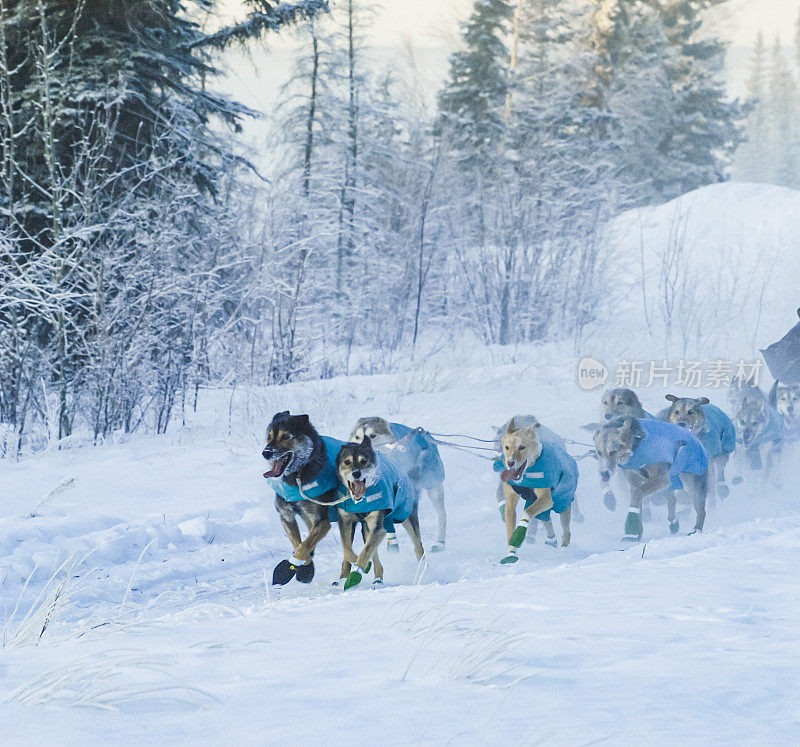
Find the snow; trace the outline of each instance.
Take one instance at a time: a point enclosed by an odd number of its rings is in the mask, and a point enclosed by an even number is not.
[[[206,392],[197,420],[174,434],[49,454],[2,466],[3,519],[0,523],[0,605],[7,621],[20,596],[23,610],[68,557],[92,552],[71,574],[77,584],[39,641],[6,646],[0,654],[0,714],[9,743],[109,743],[144,738],[151,742],[216,741],[371,744],[380,739],[406,744],[534,742],[724,741],[790,743],[800,736],[797,567],[800,562],[800,501],[793,489],[781,494],[740,486],[726,502],[711,509],[704,536],[670,538],[661,506],[646,527],[645,546],[620,545],[625,509],[610,514],[602,506],[593,460],[582,460],[579,498],[587,522],[573,525],[573,546],[554,550],[540,542],[524,544],[517,568],[497,565],[506,543],[494,500],[495,477],[488,462],[445,448],[449,522],[448,551],[429,557],[420,581],[408,538],[400,534],[402,553],[385,557],[387,588],[343,592],[329,587],[341,560],[334,530],[317,551],[317,577],[310,586],[267,587],[266,581],[288,547],[266,488],[257,437],[241,423],[221,426],[229,393]],[[268,420],[272,402],[300,403],[331,435],[343,437],[358,414],[381,411],[404,422],[485,437],[514,411],[531,411],[572,440],[587,440],[579,425],[595,416],[597,393],[577,393],[568,376],[531,376],[528,360],[499,367],[500,379],[487,387],[468,369],[435,391],[404,393],[410,383],[403,376],[357,377],[264,390],[249,408],[254,429]],[[27,517],[39,497],[65,476],[77,477],[73,486],[44,504],[35,518]],[[422,506],[423,537],[430,544],[436,524],[428,502]],[[6,642],[23,614],[20,610],[4,631]],[[75,705],[111,705],[114,712]]]
[[[766,342],[779,339],[797,320],[794,310],[800,307],[800,254],[796,240],[800,233],[800,191],[771,185],[734,182],[709,185],[665,204],[627,212],[612,223],[608,239],[614,256],[616,291],[602,313],[604,336],[611,324],[626,329],[636,345],[645,337],[652,339],[652,355],[680,356],[685,355],[720,356],[730,360],[735,356],[755,357]],[[673,292],[676,297],[668,328],[663,267],[665,258],[675,260]],[[612,345],[624,338],[618,334],[612,337]]]
[[[262,473],[261,440],[271,414],[284,409],[307,412],[322,432],[342,439],[359,416],[377,414],[442,433],[464,433],[485,439],[514,413],[530,412],[569,440],[572,454],[585,454],[590,436],[580,426],[596,419],[600,392],[581,392],[575,384],[575,364],[581,354],[651,356],[655,338],[619,305],[617,313],[577,345],[477,349],[469,340],[456,340],[436,358],[391,375],[355,376],[269,388],[202,391],[198,408],[163,436],[137,436],[0,462],[0,716],[4,744],[206,743],[397,744],[795,743],[800,739],[800,540],[799,449],[790,450],[780,492],[751,477],[709,508],[705,534],[669,536],[664,506],[655,506],[641,545],[623,544],[624,500],[613,514],[604,508],[594,460],[582,459],[578,498],[586,522],[573,524],[570,548],[546,548],[542,534],[523,545],[517,566],[500,566],[506,539],[494,499],[496,477],[487,461],[445,447],[448,549],[416,565],[409,539],[400,531],[401,554],[384,556],[386,587],[342,591],[331,586],[342,560],[334,528],[316,552],[316,578],[311,585],[270,586],[273,565],[290,553]],[[716,185],[689,196],[692,258],[725,250],[727,236],[756,237],[789,263],[799,193],[754,185]],[[654,252],[669,233],[675,204],[623,216],[617,221],[618,251],[636,252],[640,226]],[[798,301],[769,293],[756,339],[762,346],[789,328]],[[420,511],[424,543],[430,547],[437,522],[425,498]],[[747,336],[733,319],[727,328],[731,350],[747,348]],[[664,391],[656,387],[640,391],[645,409],[661,409]],[[776,273],[773,287],[792,290],[788,273]],[[685,506],[679,513],[684,532],[692,526],[692,512]],[[698,390],[725,408],[720,389]]]

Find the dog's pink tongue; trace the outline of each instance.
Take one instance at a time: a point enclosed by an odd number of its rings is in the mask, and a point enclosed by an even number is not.
[[[366,492],[366,485],[365,481],[352,481],[350,484],[350,490],[353,496],[357,500],[361,500]]]
[[[519,467],[514,469],[507,469],[502,472],[500,476],[502,482],[506,483],[513,480],[514,481],[519,480],[521,477],[525,466],[524,464]]]
[[[288,455],[274,461],[273,460],[271,469],[267,471],[263,474],[264,478],[268,478],[277,477],[281,475],[283,471],[285,465],[288,459]]]

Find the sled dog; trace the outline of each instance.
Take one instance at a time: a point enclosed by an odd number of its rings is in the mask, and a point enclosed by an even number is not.
[[[793,442],[800,441],[800,383],[787,387],[776,381],[771,388],[769,396],[769,404],[783,417],[785,439]]]
[[[654,417],[644,409],[638,396],[633,390],[626,388],[613,388],[605,391],[601,399],[600,410],[601,421],[608,420],[618,417],[631,417],[643,419],[648,419]],[[605,487],[603,498],[603,503],[610,512],[616,510],[617,500],[613,485],[609,482]],[[595,428],[594,423],[583,428],[593,432]],[[645,511],[649,512],[649,506],[645,506]]]
[[[633,390],[625,388],[616,388],[604,391],[601,401],[601,419],[610,420],[616,417],[651,418],[654,417],[644,410],[638,396]]]
[[[618,466],[624,471],[631,492],[629,512],[626,519],[624,540],[639,540],[643,532],[641,509],[643,497],[666,489],[669,528],[672,533],[679,532],[679,523],[675,515],[676,505],[675,491],[684,487],[691,498],[696,516],[695,526],[691,534],[702,531],[706,513],[705,508],[708,483],[708,461],[701,443],[690,431],[672,423],[628,417],[619,417],[597,425],[594,435],[601,481],[607,485]]]
[[[782,479],[781,467],[784,437],[784,425],[782,417],[775,408],[771,406],[767,397],[761,389],[755,386],[733,387],[729,392],[730,401],[736,405],[734,418],[737,434],[737,441],[741,446],[748,468],[752,471],[762,471],[767,480],[771,480],[776,488],[780,488]],[[738,475],[734,482],[740,482],[742,478]]]
[[[344,589],[358,585],[368,570],[370,561],[375,564],[375,581],[381,583],[383,578],[383,568],[378,555],[378,548],[387,533],[394,533],[394,522],[402,523],[411,538],[418,561],[424,554],[418,519],[418,494],[414,482],[385,456],[373,448],[369,436],[364,436],[360,443],[353,442],[342,445],[336,457],[336,469],[342,485],[342,497],[346,500],[338,503],[338,520],[344,551],[341,576],[345,580]],[[357,556],[351,547],[356,523],[361,523],[364,536],[364,547]]]
[[[736,445],[736,431],[731,418],[719,408],[711,404],[709,398],[680,398],[669,393],[666,398],[671,404],[660,418],[686,428],[692,432],[702,444],[708,457],[710,471],[715,477],[717,495],[722,499],[726,498],[730,493],[725,476],[725,469]]]
[[[536,422],[526,425],[518,425],[515,418],[511,418],[501,439],[501,456],[494,462],[494,470],[499,473],[506,503],[504,515],[508,544],[508,554],[501,562],[506,563],[516,562],[518,549],[524,540],[531,520],[535,518],[545,523],[548,537],[547,543],[555,547],[556,541],[551,519],[551,510],[559,514],[562,526],[562,546],[568,546],[571,540],[570,523],[572,505],[574,501],[578,477],[577,462],[555,441],[545,441],[539,438],[540,423]],[[517,520],[517,506],[521,497],[525,502],[522,516]]]
[[[293,548],[293,557],[282,561],[274,568],[272,584],[287,584],[295,575],[301,583],[309,583],[314,577],[313,551],[328,532],[331,524],[331,508],[320,504],[333,502],[338,495],[339,485],[335,465],[336,455],[343,442],[320,436],[306,414],[291,416],[288,410],[274,416],[268,428],[266,445],[262,452],[262,457],[270,463],[270,469],[264,473],[275,493],[275,503],[281,522]],[[309,529],[304,541],[301,536],[297,521],[298,516]]]
[[[503,451],[502,442],[503,436],[508,432],[509,426],[513,421],[516,428],[531,427],[540,422],[534,415],[516,414],[500,428],[495,428],[495,438],[494,445],[500,455]],[[562,437],[546,426],[539,424],[536,430],[536,435],[541,442],[553,443],[559,446],[562,450],[566,451],[566,444]],[[496,497],[501,518],[505,522],[505,515],[506,499],[503,480],[499,480]],[[580,523],[584,521],[584,517],[581,512],[576,499],[574,498],[571,509],[571,518]],[[548,536],[553,539],[554,535],[551,523],[548,529]],[[535,536],[536,524],[530,536],[532,540]],[[550,544],[554,544],[554,539],[547,540]]]
[[[361,443],[366,435],[371,441],[372,446],[393,461],[398,469],[407,473],[420,494],[424,490],[429,497],[437,514],[437,531],[436,540],[429,549],[433,552],[439,552],[445,549],[447,520],[443,485],[445,478],[444,466],[436,443],[430,433],[421,428],[413,429],[404,425],[390,422],[380,417],[367,417],[358,419],[351,433],[350,440],[355,443]],[[396,536],[390,533],[387,538],[387,550],[396,551],[399,547]]]

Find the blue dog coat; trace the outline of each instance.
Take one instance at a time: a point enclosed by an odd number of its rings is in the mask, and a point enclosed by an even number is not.
[[[769,417],[767,425],[762,433],[758,437],[753,440],[748,448],[755,448],[759,447],[765,443],[771,442],[777,447],[783,443],[784,437],[784,426],[783,417],[771,406],[768,410]]]
[[[770,407],[768,410],[769,419],[764,431],[760,434],[747,446],[746,453],[750,468],[754,470],[760,470],[762,466],[760,447],[767,443],[771,443],[774,452],[779,452],[782,450],[784,438],[784,423],[783,416],[778,413],[774,408]]]
[[[444,466],[439,453],[437,445],[430,433],[419,428],[413,429],[400,423],[389,423],[390,429],[396,440],[394,443],[380,447],[382,452],[395,462],[399,469],[410,473],[422,488],[431,490],[439,486],[445,479]]]
[[[627,470],[638,470],[645,466],[661,463],[668,463],[670,467],[671,490],[678,490],[684,488],[679,475],[686,473],[701,475],[707,471],[708,461],[705,451],[700,441],[687,429],[672,423],[655,420],[637,419],[646,434],[627,462],[620,467]]]
[[[706,420],[706,429],[701,441],[709,459],[725,454],[731,454],[735,450],[736,440],[736,434],[734,424],[728,415],[719,408],[711,404],[702,405]]]
[[[367,513],[380,510],[390,510],[384,521],[384,527],[388,533],[394,533],[394,522],[402,523],[407,520],[413,511],[418,501],[417,491],[411,479],[394,465],[391,460],[381,453],[376,451],[376,456],[379,478],[375,484],[367,487],[364,497],[358,502],[350,495],[345,486],[340,486],[340,497],[348,496],[346,500],[338,504],[338,508],[349,513]]]
[[[542,452],[532,465],[528,465],[520,480],[508,482],[512,489],[526,499],[525,509],[531,506],[536,500],[534,489],[550,488],[554,507],[537,515],[536,518],[545,521],[549,520],[551,510],[560,514],[567,510],[574,501],[578,478],[578,469],[576,461],[556,442],[543,441]],[[504,460],[500,458],[494,462],[494,472],[503,472],[506,468]]]
[[[289,484],[281,477],[270,477],[268,481],[273,490],[280,496],[290,502],[302,501],[309,498],[316,499],[334,488],[338,489],[341,484],[338,478],[336,467],[336,458],[343,442],[323,435],[322,439],[326,448],[326,459],[322,469],[315,479],[309,483],[298,485]],[[336,521],[336,511],[334,506],[330,514],[331,521]]]

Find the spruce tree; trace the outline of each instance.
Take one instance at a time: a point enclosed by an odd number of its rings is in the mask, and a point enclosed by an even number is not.
[[[462,32],[462,48],[451,56],[448,80],[440,96],[440,108],[459,162],[466,168],[478,168],[489,174],[497,167],[497,157],[503,145],[505,131],[504,112],[509,83],[509,50],[507,43],[514,12],[513,4],[504,0],[476,0],[472,13]]]

